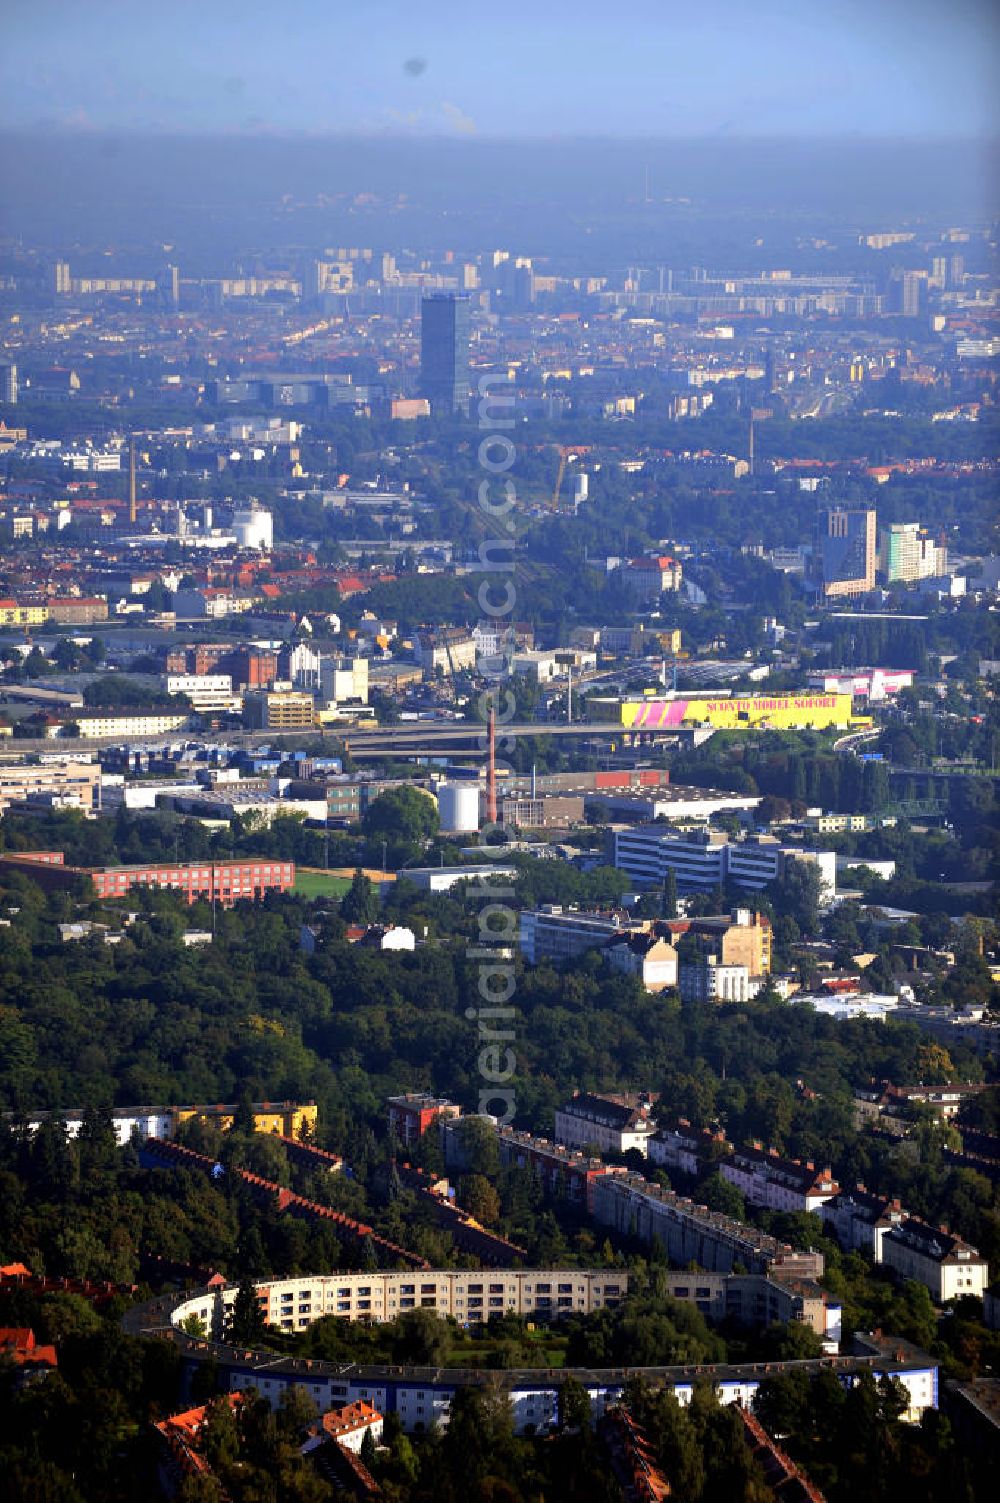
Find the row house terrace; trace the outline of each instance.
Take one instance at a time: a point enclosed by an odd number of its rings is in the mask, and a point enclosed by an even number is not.
[[[766,1150],[756,1141],[751,1147],[736,1150],[732,1157],[720,1166],[721,1176],[741,1191],[750,1204],[776,1211],[789,1212],[814,1211],[838,1193],[839,1188],[829,1167],[818,1170],[813,1162],[782,1158],[774,1148]]]

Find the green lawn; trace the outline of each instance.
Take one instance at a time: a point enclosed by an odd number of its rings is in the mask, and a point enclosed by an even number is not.
[[[504,1341],[463,1335],[452,1344],[441,1365],[450,1367],[492,1367],[496,1356],[504,1347]],[[551,1331],[528,1333],[523,1337],[523,1355],[517,1366],[547,1368],[560,1368],[565,1364],[566,1340]]]
[[[296,870],[294,892],[307,898],[331,896],[339,899],[351,886],[350,879],[340,876],[336,876],[318,869],[300,868]]]

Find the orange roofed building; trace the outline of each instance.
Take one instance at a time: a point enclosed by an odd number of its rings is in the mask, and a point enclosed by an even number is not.
[[[626,1408],[617,1407],[608,1411],[598,1424],[598,1433],[609,1453],[613,1471],[626,1496],[638,1503],[664,1503],[671,1495],[671,1486],[659,1465],[655,1451],[646,1433],[635,1421]]]
[[[204,1405],[174,1415],[153,1425],[164,1443],[166,1455],[160,1470],[160,1482],[167,1497],[174,1497],[186,1478],[199,1476],[210,1477],[214,1475],[211,1468],[200,1450],[200,1438],[211,1405]],[[222,1396],[234,1412],[244,1403],[244,1395],[239,1392]]]
[[[18,1371],[20,1382],[28,1382],[44,1376],[58,1368],[58,1358],[54,1345],[38,1345],[32,1328],[0,1327],[0,1362],[11,1362]],[[24,1265],[11,1265],[16,1268]]]
[[[362,1399],[339,1409],[330,1410],[323,1414],[321,1422],[324,1434],[345,1449],[359,1453],[365,1433],[371,1432],[373,1441],[378,1444],[381,1439],[384,1425],[384,1417],[373,1405]]]

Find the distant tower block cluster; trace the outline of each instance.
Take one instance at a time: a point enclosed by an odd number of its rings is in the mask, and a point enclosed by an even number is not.
[[[51,267],[51,293],[58,298],[73,296],[89,297],[108,295],[141,299],[153,293],[166,309],[178,308],[180,300],[180,272],[177,264],[169,263],[158,271],[155,278],[130,275],[73,276],[68,260],[55,260]]]

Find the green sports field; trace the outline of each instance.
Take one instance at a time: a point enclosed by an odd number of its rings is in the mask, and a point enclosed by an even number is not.
[[[319,869],[303,868],[297,868],[294,890],[297,894],[308,898],[332,896],[339,899],[349,888],[351,884],[350,879],[332,874]]]

